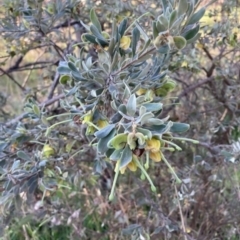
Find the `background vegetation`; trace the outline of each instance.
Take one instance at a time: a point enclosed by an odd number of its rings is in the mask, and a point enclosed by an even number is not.
[[[157,188],[157,193],[152,193],[148,182],[140,180],[138,175],[127,172],[118,183],[114,202],[109,202],[108,197],[111,188],[114,172],[110,165],[100,175],[96,168],[98,161],[85,134],[86,129],[79,119],[75,119],[69,124],[57,126],[50,143],[56,154],[44,169],[45,183],[39,182],[42,172],[35,172],[34,167],[45,143],[37,140],[40,126],[36,125],[37,120],[28,118],[29,109],[34,105],[45,111],[48,117],[60,114],[65,112],[63,84],[59,84],[59,75],[56,70],[60,62],[65,60],[68,54],[78,54],[82,41],[81,35],[87,32],[82,23],[89,24],[89,11],[94,7],[104,30],[110,31],[112,18],[120,22],[126,17],[133,21],[148,11],[154,16],[158,16],[162,13],[161,1],[79,1],[75,0],[49,1],[34,1],[2,0],[0,10],[1,56],[0,127],[0,190],[2,194],[0,201],[1,216],[0,221],[0,238],[5,239],[163,239],[240,239],[240,181],[238,157],[240,152],[239,133],[239,119],[240,46],[239,1],[231,0],[212,3],[201,1],[198,7],[207,6],[205,14],[200,23],[201,37],[196,41],[174,55],[171,59],[169,69],[171,78],[178,83],[177,88],[163,100],[164,108],[161,117],[169,116],[172,121],[189,123],[191,127],[183,136],[201,141],[197,145],[190,143],[180,143],[183,151],[166,154],[178,175],[184,182],[180,185],[175,185],[168,168],[160,161],[148,172]],[[151,27],[151,17],[146,16],[138,20],[147,32]],[[24,167],[29,170],[27,177],[16,176],[16,170]],[[97,57],[95,48],[92,46],[86,51],[93,59]],[[65,117],[59,117],[57,121],[64,121]],[[80,147],[85,150],[79,152]]]

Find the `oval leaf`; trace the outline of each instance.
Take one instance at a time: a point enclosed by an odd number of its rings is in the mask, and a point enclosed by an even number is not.
[[[187,40],[189,40],[193,38],[198,34],[200,26],[198,24],[197,26],[192,29],[191,29],[183,34],[183,37]]]
[[[127,112],[130,116],[134,116],[136,111],[136,98],[135,94],[132,94],[129,99],[126,107],[127,111]]]
[[[100,33],[102,30],[101,25],[96,14],[94,9],[91,9],[90,14],[90,19],[91,21],[94,25],[99,31]]]
[[[186,13],[188,9],[188,1],[186,0],[180,0],[179,3],[177,13],[178,11],[178,16],[180,16]]]
[[[186,39],[181,36],[174,36],[173,38],[175,46],[180,50],[184,48],[185,47],[187,42],[186,43]]]
[[[110,124],[100,130],[96,132],[95,133],[94,135],[99,139],[106,137],[112,130],[113,128],[114,130],[115,124]]]
[[[172,127],[170,129],[171,132],[174,133],[181,133],[185,132],[189,129],[190,125],[185,123],[173,123]]]

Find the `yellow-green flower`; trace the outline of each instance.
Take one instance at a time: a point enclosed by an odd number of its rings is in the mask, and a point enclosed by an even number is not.
[[[161,157],[160,150],[161,144],[160,140],[157,139],[157,138],[153,138],[149,140],[146,140],[146,145],[145,150],[148,151],[149,151],[149,156],[153,161],[157,162],[161,161]]]
[[[84,117],[82,123],[85,124],[83,123],[89,124],[87,123],[92,122],[93,114],[90,110]]]
[[[101,119],[97,121],[97,126],[101,129],[107,126],[108,124],[109,123],[105,120],[103,120]]]
[[[130,46],[131,41],[130,37],[124,36],[123,36],[120,41],[120,48],[121,48],[125,50],[127,50]]]
[[[132,161],[128,163],[128,165],[122,168],[120,168],[121,175],[122,174],[124,174],[126,169],[128,168],[129,170],[135,172],[137,169],[137,164],[133,161],[136,160],[137,160],[137,156],[133,154],[132,159]],[[115,172],[116,172],[116,168],[117,170],[119,163],[120,165],[120,160],[118,160],[115,168]]]
[[[47,158],[54,155],[55,153],[54,147],[53,149],[50,145],[46,144],[48,145],[44,145],[42,152],[42,156],[47,157]]]
[[[145,94],[147,91],[147,89],[140,88],[136,93],[138,96]]]

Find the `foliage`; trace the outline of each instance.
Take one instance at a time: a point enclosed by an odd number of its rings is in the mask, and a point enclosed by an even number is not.
[[[207,12],[200,2],[180,0],[167,2],[163,1],[161,9],[156,3],[156,10],[146,11],[148,4],[140,4],[134,9],[128,1],[92,6],[93,2],[70,1],[32,2],[4,1],[6,11],[1,26],[7,52],[5,59],[15,59],[14,65],[2,71],[25,95],[24,114],[2,125],[0,142],[1,172],[1,205],[4,215],[3,226],[7,226],[5,236],[11,239],[18,237],[36,239],[41,235],[47,239],[63,237],[73,239],[114,239],[117,232],[119,239],[132,238],[183,238],[210,239],[214,237],[227,238],[237,236],[233,231],[238,231],[239,217],[236,213],[236,192],[230,178],[226,178],[226,174],[234,175],[238,180],[237,160],[239,153],[238,141],[239,132],[238,127],[237,66],[238,33],[232,16],[239,10],[230,2]],[[27,63],[23,60],[28,53],[40,48],[47,60]],[[32,81],[28,75],[20,85],[12,72],[22,70],[35,72]],[[205,23],[213,18],[218,20],[213,25]],[[236,163],[225,169],[228,161]],[[212,109],[219,109],[211,114],[205,114]],[[116,181],[120,172],[125,175]],[[3,111],[4,119],[9,117],[5,115],[8,108]],[[187,132],[189,125],[181,122],[191,123],[191,129]],[[172,175],[176,181],[169,183]],[[19,224],[14,220],[23,218]],[[64,234],[59,230],[64,225]],[[50,225],[52,232],[46,232]],[[184,133],[188,138],[179,137]],[[123,230],[119,234],[119,225]],[[46,81],[46,76],[53,80]],[[113,202],[108,202],[108,195]]]

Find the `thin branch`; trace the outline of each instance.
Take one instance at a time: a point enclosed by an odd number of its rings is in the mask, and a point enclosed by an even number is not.
[[[63,94],[60,94],[49,100],[47,100],[39,104],[39,107],[46,107],[51,105],[55,102],[65,97],[65,94],[61,93]],[[9,121],[4,125],[7,127],[9,127],[15,124],[20,121],[27,116],[27,113],[22,113],[22,114],[13,119]]]
[[[168,108],[164,110],[163,116],[167,115],[171,110],[175,107],[176,103],[179,103],[180,99],[185,96],[187,96],[190,92],[194,91],[198,88],[207,83],[212,82],[210,81],[214,80],[214,77],[209,77],[211,78],[207,78],[195,84],[193,84],[187,88],[183,91],[181,93],[176,99],[173,104],[174,105],[172,105]]]
[[[181,206],[179,199],[177,189],[175,184],[174,188],[175,186],[175,192],[178,205],[180,215],[182,226],[183,233],[184,235],[184,239],[187,240],[186,231],[185,223],[183,214]]]
[[[4,74],[1,75],[5,75],[8,76],[9,79],[13,82],[23,91],[25,91],[25,89],[22,85],[21,87],[21,84],[20,84],[6,71],[1,68],[0,67],[0,71]]]
[[[57,86],[59,81],[59,77],[60,77],[58,72],[56,72],[54,78],[53,83],[52,84],[47,98],[48,100],[52,98],[54,93],[54,89],[55,90]]]

